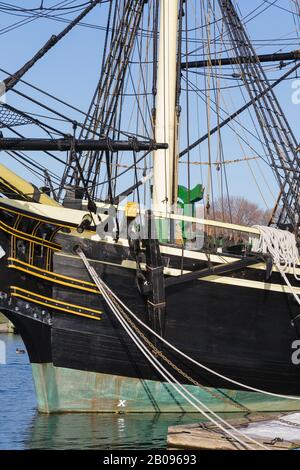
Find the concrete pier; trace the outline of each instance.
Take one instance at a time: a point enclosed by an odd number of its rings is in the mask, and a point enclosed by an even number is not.
[[[0,333],[14,333],[14,327],[12,323],[2,314],[0,312]]]

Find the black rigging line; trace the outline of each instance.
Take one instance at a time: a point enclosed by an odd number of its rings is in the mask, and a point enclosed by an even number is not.
[[[127,173],[129,171],[134,169],[135,167],[136,166],[147,157],[152,150],[148,150],[150,151],[147,151],[138,159],[131,165],[122,172],[120,173],[116,176],[112,176],[111,178],[111,182],[113,182],[113,181]],[[108,179],[99,183],[88,186],[88,189],[93,189],[97,187],[102,186],[109,183],[109,181]]]
[[[274,165],[272,166],[269,162],[264,159],[262,155],[257,152],[254,147],[252,147],[248,141],[228,123],[227,123],[229,128],[239,137],[239,139],[243,141],[259,158],[263,160],[265,164],[274,169]],[[242,129],[248,133],[254,138],[257,140],[264,146],[264,142],[260,139],[260,137],[256,135],[242,124],[238,121],[236,121],[236,125],[237,123]],[[205,96],[204,97],[199,94],[199,90],[195,90],[195,91],[204,103],[207,103],[207,98],[206,93],[202,92],[200,93]],[[215,128],[214,128],[210,131],[209,135],[208,133],[204,136],[203,136],[205,141],[211,134],[211,133],[215,133]],[[217,131],[218,130],[220,129],[222,122],[225,122],[226,120],[221,122],[217,127]],[[228,115],[228,112],[221,108],[219,109],[227,115]],[[211,104],[209,107],[216,113],[216,110],[214,110]],[[211,103],[216,104],[211,98]],[[191,82],[190,85],[192,86]],[[180,153],[179,156],[180,158]]]
[[[65,23],[69,23],[73,21],[66,18],[62,18],[61,16],[65,16],[70,13],[64,13],[57,15],[52,15],[40,13],[37,13],[30,16],[29,18],[27,15],[27,20],[22,20],[12,25],[8,26],[2,30],[0,30],[0,35],[11,31],[38,19],[41,18],[45,18],[59,22]],[[83,22],[79,22],[78,25],[79,26],[91,29],[101,30],[102,31],[106,31],[106,26],[97,25]],[[146,37],[146,36],[141,30],[136,34]],[[111,2],[111,0],[103,0],[102,4]],[[18,16],[24,16],[22,15],[15,15]],[[65,1],[60,3],[65,3]],[[74,13],[74,10],[71,12]]]
[[[61,159],[55,155],[50,152],[45,150],[44,153],[46,154],[58,162],[64,165],[66,165],[66,162]],[[18,136],[19,137],[23,139],[26,138],[23,135],[11,127],[7,126],[11,132]]]
[[[241,20],[243,23],[245,25],[251,21],[256,18],[263,13],[272,6],[276,6],[276,2],[277,4],[278,0],[273,0],[272,2],[268,2],[265,0],[263,0],[263,3],[258,7],[250,13],[250,14],[243,18]],[[270,4],[266,6],[262,11],[258,12],[253,16],[251,16],[258,8],[262,7],[262,6],[266,3]],[[246,21],[245,20],[249,15],[252,17],[250,18]]]
[[[34,172],[37,176],[37,172],[28,167],[29,164],[30,166],[36,168],[40,170],[47,171],[51,174],[52,178],[55,178],[59,182],[61,178],[57,175],[56,175],[51,171],[47,168],[40,164],[41,163],[38,164],[31,159],[31,160],[28,159],[26,155],[22,152],[12,151],[13,152],[6,151],[7,155],[8,154],[30,171]],[[46,154],[58,162],[64,165],[64,167],[66,163],[58,157],[47,151],[45,151],[45,155]],[[23,137],[22,134],[21,134],[11,127],[7,126],[11,132],[18,136],[19,137]],[[22,161],[18,161],[17,157],[21,158]],[[24,164],[24,160],[28,164]],[[39,175],[40,179],[43,176]]]
[[[19,163],[32,171],[29,167],[33,167],[40,171],[48,171],[51,176],[53,179],[57,180],[57,184],[59,183],[60,179],[60,177],[49,170],[49,169],[38,164],[32,160],[28,159],[23,153],[14,151],[4,151],[13,158]],[[43,178],[44,172],[43,174],[39,173],[39,177]],[[24,160],[28,165],[28,166],[24,164]],[[38,172],[35,173],[38,174]]]
[[[268,9],[279,0],[274,0],[273,3],[265,7],[265,9],[260,12],[256,13],[252,18],[251,16],[255,11],[259,10],[266,2],[266,0],[263,0],[261,4],[241,19],[244,25],[245,25],[267,10]],[[196,52],[204,49],[204,46],[195,49],[189,53],[189,56]],[[221,36],[219,34],[214,40],[214,41],[219,40]],[[235,49],[233,48],[226,50],[222,52],[229,52]],[[215,21],[211,23],[212,24],[216,23],[215,22]],[[229,39],[229,44],[231,44],[230,40]],[[227,36],[229,36],[228,34],[227,32]],[[207,25],[204,26],[207,27]]]
[[[47,92],[23,79],[20,79],[20,83],[24,83],[31,88],[45,95],[71,109],[81,114],[86,117],[86,123],[89,119],[92,125],[92,119],[87,113],[65,101]],[[62,118],[62,120],[72,123],[74,122],[74,119],[57,112],[57,111],[40,102],[35,100],[35,104],[46,109]],[[132,133],[124,131],[110,127],[110,129],[119,132],[123,135],[127,137],[132,137],[133,135]],[[84,126],[84,124],[77,123],[79,124],[77,125],[83,129],[87,130],[90,128]],[[7,75],[11,76],[13,75],[1,68],[0,69],[1,72]],[[140,134],[136,134],[137,137],[144,139],[146,138],[145,136]],[[34,100],[28,95],[21,95],[29,100]],[[95,135],[101,137],[101,134],[95,132]],[[18,93],[14,88],[12,91]]]
[[[152,101],[152,116],[154,131],[154,137],[155,139],[156,116],[156,111],[157,89],[157,85],[158,73],[157,69],[158,53],[158,29],[159,7],[159,0],[154,0],[153,11],[153,36],[152,41],[153,55],[152,78],[152,92],[153,96]]]
[[[46,105],[27,95],[15,89],[10,90],[16,94],[43,108],[60,117],[67,121],[73,125],[74,121],[75,120],[53,109]],[[131,134],[120,131],[120,132],[128,138],[133,136]],[[104,137],[100,133],[95,131],[94,134],[98,137]],[[83,128],[83,124],[77,122],[77,126],[81,128]],[[63,134],[61,131],[61,135],[67,136],[67,134]],[[142,137],[143,139],[147,139],[143,136],[139,136],[137,137]]]
[[[221,128],[228,124],[233,120],[240,114],[253,104],[253,100],[250,100],[243,106],[236,111],[223,121],[217,126],[210,131],[210,136],[216,132]],[[273,83],[269,87],[265,88],[264,92],[254,98],[256,100],[260,99],[263,94],[267,93],[269,90],[274,88],[292,73],[300,67],[300,63],[298,63]],[[187,148],[181,151],[179,155],[179,158],[183,156],[190,150],[191,150],[200,144],[208,138],[208,134],[205,135],[198,139],[192,144]]]
[[[33,14],[29,16],[24,14],[18,13],[8,13],[8,12],[0,8],[0,11],[5,14],[11,16],[21,17],[26,18],[26,20],[22,20],[20,21],[24,23],[19,26],[19,22],[13,24],[3,28],[2,33],[5,34],[10,32],[33,21],[39,18],[41,18],[54,19],[58,21],[67,19],[66,17],[70,15],[71,12],[73,14],[82,11],[82,8],[79,8],[70,12],[66,13],[67,12],[57,14],[55,15],[49,15],[41,13],[39,14]],[[72,19],[68,19],[67,24],[68,23],[71,23]]]
[[[124,78],[128,69],[131,77],[130,67],[128,68],[128,63],[135,45],[136,36],[141,20],[144,8],[144,3],[138,0],[128,1],[124,5],[124,10],[116,27],[116,32],[113,38],[112,48],[105,61],[105,73],[101,74],[100,87],[97,93],[97,102],[93,103],[94,107],[93,114],[96,126],[101,125],[101,134],[105,127],[109,129],[113,122],[120,98],[120,91],[122,90]],[[97,162],[92,154],[87,167],[87,161],[84,162],[83,169],[90,175],[92,170]],[[91,132],[95,132],[92,128]]]
[[[103,1],[101,0],[93,0],[86,9],[79,14],[66,28],[57,35],[53,35],[39,51],[34,55],[32,59],[25,64],[11,77],[4,80],[6,92],[13,88],[24,75],[51,49],[73,29],[79,22],[82,19],[97,5]]]
[[[269,86],[267,78],[259,62],[251,59],[247,64],[239,64],[247,91],[254,104],[254,109],[258,119],[268,152],[274,168],[274,172],[281,191],[281,199],[283,202],[283,207],[277,222],[281,222],[283,216],[285,222],[288,218],[294,230],[298,230],[298,226],[297,215],[300,211],[298,198],[297,194],[298,190],[298,182],[293,172],[298,165],[298,158],[296,148],[298,143],[287,120],[272,88]],[[218,0],[228,32],[229,32],[236,50],[236,56],[243,55],[255,56],[255,51],[231,0]],[[284,176],[279,172],[276,158],[280,162],[284,161],[288,163],[288,168],[284,168]],[[255,98],[263,93],[262,99],[256,100]],[[250,76],[253,78],[250,82],[244,78]],[[266,86],[269,88],[269,92],[264,93]]]
[[[5,153],[11,157],[29,171],[29,172],[34,174],[38,179],[43,181],[44,179],[44,174],[37,171],[32,168],[28,165],[18,159],[17,156],[12,153],[8,151],[5,151]],[[22,159],[23,161],[23,158]]]
[[[79,11],[82,11],[82,7],[71,7],[71,9],[67,8],[65,9],[69,11],[64,11],[63,13],[59,13],[53,14],[46,13],[46,10],[40,10],[39,9],[40,13],[33,13],[27,12],[29,13],[21,12],[10,12],[0,6],[0,11],[5,14],[9,16],[12,16],[25,18],[25,20],[20,20],[27,23],[24,24],[28,24],[32,20],[40,18],[47,18],[51,19],[51,18],[59,20],[62,19],[67,19],[66,17],[71,14],[73,14]],[[7,26],[8,30],[11,26]],[[56,9],[57,12],[60,9]],[[13,26],[15,25],[10,25]]]
[[[48,16],[42,13],[38,13],[40,14],[33,15],[25,20],[22,20],[15,23],[0,30],[0,33],[1,35],[11,31],[18,28],[35,20],[39,18],[41,18],[48,17]],[[55,6],[68,3],[67,0],[63,0],[55,5]]]
[[[110,3],[107,20],[105,35],[104,46],[102,55],[101,70],[99,79],[90,104],[88,111],[85,116],[84,124],[85,128],[81,128],[79,138],[82,137],[84,129],[86,131],[85,135],[87,139],[93,124],[96,124],[96,119],[94,123],[94,116],[91,115],[93,107],[95,104],[97,99],[97,95],[102,82],[105,65],[107,54],[109,40],[110,38],[110,46],[112,46],[113,39],[115,32],[116,21],[117,15],[117,7],[116,3],[113,11],[113,2]],[[103,158],[104,152],[100,152],[100,156],[98,152],[98,162],[96,166],[93,184],[95,184],[97,180],[100,176],[100,166]],[[70,168],[67,167],[63,176],[61,183],[61,187],[62,189],[69,175]],[[106,158],[108,162],[109,156],[109,151],[108,154],[106,152]],[[111,184],[109,182],[109,191],[112,192],[111,188]],[[93,192],[93,196],[95,199],[95,192]],[[115,134],[115,129],[113,129],[113,133]],[[111,37],[109,36],[111,31]],[[80,159],[82,156],[80,154]],[[120,132],[117,134],[120,135]]]
[[[14,112],[27,119],[32,123],[43,129],[49,136],[51,134],[45,129],[47,129],[55,133],[63,136],[67,135],[57,129],[47,124],[42,122],[35,118],[30,116],[26,113],[17,109],[16,108],[6,104],[2,104],[3,107]]]
[[[15,24],[16,26],[14,27],[20,27],[24,25],[22,24],[26,24],[39,18],[45,18],[49,19],[66,23],[70,23],[72,21],[67,19],[57,17],[60,15],[52,16],[40,13],[39,15],[36,15],[36,17],[25,20],[22,20],[23,22],[24,23],[19,25],[20,22]],[[98,25],[81,22],[78,25],[78,26],[101,30],[105,31],[107,27]],[[252,13],[260,7],[257,7],[257,8],[248,14],[245,18],[247,18]],[[138,34],[140,34],[143,36],[147,36],[143,33],[142,29]],[[110,2],[112,0],[104,0],[106,1],[102,3]],[[151,32],[148,32],[148,36],[150,35],[151,37]],[[253,20],[250,17],[249,21]],[[10,31],[4,31],[4,33],[8,32]],[[66,3],[64,2],[60,2],[60,4],[62,3]],[[260,5],[262,6],[264,2]],[[9,28],[7,27],[8,28],[3,28],[5,29]],[[11,28],[14,29],[16,28]],[[0,33],[1,35],[1,30]]]
[[[208,96],[207,97],[207,92],[203,92],[197,89],[194,84],[193,84],[189,81],[190,87],[194,86],[194,90],[195,92],[205,104],[207,104]],[[255,135],[253,132],[238,121],[236,121],[236,124],[258,141],[263,144],[263,143],[259,136]],[[258,155],[259,155],[251,145],[236,131],[234,131],[237,136],[246,143],[248,147],[250,147],[252,151]],[[210,102],[209,106],[212,111],[216,114],[217,114],[217,110],[213,109],[212,105],[216,105],[216,103],[211,97],[209,101]],[[219,110],[226,114],[225,115],[229,116],[229,113],[219,106]],[[212,133],[206,133],[206,138],[210,137]],[[233,130],[234,130],[233,126],[231,126],[228,122],[228,127]],[[219,131],[220,127],[220,123],[218,123],[217,127]]]
[[[55,11],[72,10],[74,9],[83,7],[89,4],[91,2],[87,1],[86,2],[74,6],[62,7],[48,7],[48,8],[43,6],[44,0],[42,0],[41,3],[40,7],[36,8],[29,8],[19,7],[15,5],[8,4],[5,2],[0,2],[1,10],[3,9],[9,11],[14,11],[31,12],[43,10],[44,11]],[[2,5],[6,5],[3,8]],[[75,2],[70,2],[73,3]]]
[[[188,205],[190,202],[191,177],[190,156],[190,151],[188,151],[187,154],[188,161],[187,170],[188,197]],[[189,93],[186,93],[185,102],[187,124],[190,120],[190,98]],[[188,124],[186,127],[186,139],[188,148],[189,148],[190,142],[190,129]],[[186,8],[185,15],[185,24],[187,30],[188,24],[188,8]],[[186,64],[188,60],[188,42],[186,39],[185,44],[186,60]],[[189,72],[188,68],[186,68],[185,73],[185,79],[188,84],[189,81]],[[182,23],[183,7],[184,9],[184,7],[182,2],[181,8],[182,10],[180,14],[181,18],[180,19]],[[172,203],[176,203],[178,201],[172,201]]]
[[[110,28],[112,15],[113,2],[110,2],[107,21],[102,59],[101,70],[99,79],[90,104],[87,113],[83,113],[84,115],[84,120],[83,124],[80,128],[79,139],[83,137],[84,132],[85,130],[85,137],[87,138],[92,127],[94,123],[94,118],[91,114],[97,95],[102,79],[103,71],[105,63],[106,53],[108,45],[109,35],[110,29],[112,32],[112,37],[113,35],[115,18],[116,16],[116,7],[113,21],[113,25],[112,29]],[[71,170],[70,164],[65,169],[64,174],[63,174],[59,191],[59,198],[65,186]],[[102,151],[99,161],[102,161],[103,153]],[[94,135],[98,135],[95,129],[94,131]],[[81,159],[82,155],[80,153],[79,158]]]
[[[291,10],[281,6],[282,5],[274,5],[277,8],[284,11],[293,14],[291,15],[296,15],[294,14],[296,13]],[[270,7],[271,5],[272,7],[273,3],[271,4],[271,2],[269,0],[265,0],[265,4],[266,3],[270,4]]]
[[[144,74],[141,62],[142,60],[142,52],[141,45],[137,40],[137,44],[138,56],[140,59],[139,65],[140,71],[141,80],[143,85],[144,93],[145,98],[146,96],[146,106],[150,120],[151,125],[152,135],[154,134],[154,128],[153,123],[151,117],[151,111],[149,101],[147,98],[148,95],[147,90],[147,86],[146,86]],[[133,83],[133,87],[134,93],[136,97],[140,96],[140,92],[138,94]],[[130,76],[131,74],[131,64],[129,64]],[[143,120],[144,122],[144,119],[141,111],[141,116]],[[124,93],[123,96],[125,96]]]

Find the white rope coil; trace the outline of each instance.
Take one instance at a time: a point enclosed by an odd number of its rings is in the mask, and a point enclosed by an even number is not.
[[[299,261],[299,255],[295,235],[287,231],[265,226],[255,225],[254,228],[258,229],[260,233],[260,237],[251,237],[252,251],[259,253],[269,254],[272,256],[274,263],[281,274],[292,272],[296,280],[300,280],[296,272],[296,268]]]
[[[260,238],[254,237],[251,239],[252,245],[252,249],[254,252],[270,254],[277,269],[280,273],[294,298],[300,307],[300,298],[291,284],[286,274],[292,272],[295,279],[299,281],[300,279],[297,275],[296,268],[299,262],[299,255],[295,235],[288,231],[280,230],[275,228],[256,225],[258,226],[253,226],[260,231]]]

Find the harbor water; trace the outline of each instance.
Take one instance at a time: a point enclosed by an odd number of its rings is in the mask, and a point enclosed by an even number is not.
[[[20,336],[11,334],[0,334],[0,340],[5,344],[6,354],[6,364],[0,364],[0,450],[11,449],[17,450],[26,449],[101,449],[106,450],[129,449],[162,449],[166,447],[167,430],[169,426],[199,421],[199,415],[195,414],[178,415],[172,414],[93,414],[83,413],[73,414],[69,413],[48,415],[36,412],[36,405],[34,387],[32,379],[31,368],[27,354],[17,354],[16,350],[25,350]]]

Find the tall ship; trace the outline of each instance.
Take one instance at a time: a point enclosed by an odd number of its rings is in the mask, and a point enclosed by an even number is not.
[[[281,92],[295,80],[293,92],[297,101],[297,72],[300,65],[299,35],[299,1],[250,2],[227,0],[137,0],[47,1],[0,3],[0,11],[14,18],[14,24],[3,29],[8,35],[17,26],[27,32],[35,23],[55,25],[55,32],[43,45],[38,37],[32,58],[21,61],[16,71],[2,69],[2,100],[0,106],[0,257],[0,309],[20,332],[31,362],[39,412],[195,412],[195,402],[217,412],[300,410],[300,395],[300,294],[298,253],[299,217],[299,137],[287,116]],[[34,79],[36,73],[58,49],[60,54],[47,87]],[[67,100],[76,81],[76,66],[86,80],[75,93],[91,97],[89,106],[83,108],[81,99]],[[80,47],[89,33],[97,43],[98,54],[92,66]],[[75,64],[69,77],[61,76],[64,56]],[[273,14],[283,19],[268,40]],[[65,96],[53,92],[55,82],[65,81]],[[265,205],[263,211],[247,200],[251,199]]]

